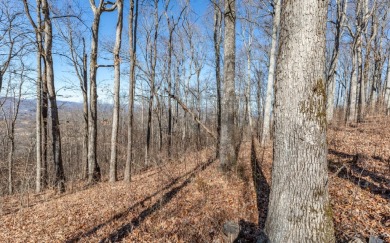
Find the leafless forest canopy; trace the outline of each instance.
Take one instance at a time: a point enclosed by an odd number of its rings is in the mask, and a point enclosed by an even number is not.
[[[0,215],[6,223],[14,214],[37,234],[24,235],[18,226],[0,225],[1,231],[14,232],[20,241],[37,240],[76,242],[85,239],[107,242],[123,240],[211,242],[217,238],[230,243],[236,238],[242,242],[327,242],[374,239],[390,243],[390,183],[390,129],[390,0],[241,0],[124,0],[108,1],[0,0]],[[23,219],[35,214],[42,218],[55,218],[67,211],[59,207],[57,216],[44,215],[42,203],[50,203],[57,200],[85,208],[86,215],[71,210],[70,216],[78,214],[83,226],[71,223],[59,234],[48,236],[39,223]],[[183,202],[191,201],[204,216],[192,215],[199,230],[177,230],[188,225],[182,210],[195,211]],[[96,226],[84,222],[94,215],[93,204],[113,218]],[[118,200],[108,210],[98,191],[108,197],[103,200]],[[162,223],[170,213],[174,218],[168,227]],[[154,234],[150,233],[150,219],[157,224]],[[120,214],[115,209],[126,208],[134,205]],[[142,207],[147,201],[150,207],[142,211]],[[0,238],[10,239],[5,233]],[[171,206],[175,199],[178,207]]]

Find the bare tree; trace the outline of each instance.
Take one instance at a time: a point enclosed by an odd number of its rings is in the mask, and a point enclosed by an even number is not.
[[[3,115],[6,127],[6,133],[8,140],[8,183],[8,193],[11,194],[13,193],[13,174],[15,146],[15,131],[16,121],[19,113],[19,109],[22,98],[22,87],[25,79],[24,76],[25,67],[23,62],[21,62],[19,81],[17,84],[9,84],[10,88],[9,89],[10,94],[11,92],[11,97],[8,98],[10,103],[10,108],[8,112],[4,111],[4,106],[1,106],[1,108]],[[10,73],[9,83],[14,79]]]
[[[147,131],[146,137],[145,154],[145,165],[148,165],[149,161],[152,132],[152,126],[153,106],[153,102],[156,91],[155,88],[156,73],[157,53],[157,48],[158,32],[160,19],[158,11],[158,4],[159,0],[154,0],[154,29],[153,38],[150,49],[150,74],[149,78],[150,84],[150,89],[149,106],[148,110]]]
[[[273,27],[272,28],[272,40],[270,54],[270,61],[268,71],[268,75],[266,99],[264,109],[264,119],[262,133],[262,145],[264,145],[269,141],[270,137],[271,113],[271,108],[273,96],[273,89],[275,77],[275,72],[277,53],[278,43],[278,39],[280,20],[281,4],[281,0],[275,0],[274,5]]]
[[[168,26],[168,46],[167,67],[167,77],[168,89],[171,94],[172,90],[172,70],[171,72],[172,67],[173,37],[174,32],[176,27],[180,21],[181,18],[183,13],[186,8],[186,6],[182,9],[179,16],[177,20],[176,20],[168,15],[168,9],[170,1],[171,0],[166,0],[165,3],[165,14]],[[173,127],[172,129],[173,124],[172,117],[172,103],[171,99],[168,99],[168,156],[171,156],[172,145]]]
[[[348,31],[350,35],[353,39],[352,48],[352,63],[353,67],[351,77],[350,88],[348,100],[348,107],[345,121],[361,122],[363,118],[364,108],[365,102],[362,101],[365,100],[365,88],[364,81],[362,78],[362,36],[367,26],[367,22],[372,12],[368,12],[368,0],[358,0],[355,6],[355,31],[352,31],[351,25],[346,26]],[[358,83],[360,86],[358,91]]]
[[[44,56],[42,29],[41,11],[42,5],[42,0],[36,0],[36,5],[37,23],[33,20],[30,13],[29,6],[27,0],[23,0],[25,12],[35,32],[37,51],[36,57],[37,67],[37,78],[36,85],[37,89],[36,91],[37,95],[36,108],[36,193],[40,192],[47,184],[47,171],[46,148],[46,143],[47,139],[46,134],[46,126],[42,123],[47,121],[43,117],[43,113],[45,110],[47,115],[47,101],[44,107],[43,99],[47,100],[45,96],[44,89],[46,90],[46,85],[44,88],[43,80],[46,77],[42,77],[42,60]]]
[[[116,29],[116,39],[113,53],[114,55],[114,106],[112,124],[111,149],[110,165],[109,176],[109,181],[114,183],[117,179],[117,153],[118,133],[119,123],[120,101],[120,58],[119,54],[120,54],[122,34],[123,18],[123,0],[117,0],[116,6],[118,13]]]
[[[58,27],[59,33],[70,49],[65,51],[70,54],[70,56],[65,54],[64,55],[70,62],[74,69],[76,76],[79,80],[79,84],[83,97],[83,130],[82,143],[81,178],[86,179],[88,175],[88,93],[87,89],[88,85],[87,66],[87,61],[88,57],[86,51],[85,39],[82,35],[81,30],[76,30],[77,26],[75,25],[81,24],[79,20],[75,23],[71,21],[71,17],[67,17],[64,22],[59,23],[65,25],[65,30],[59,26]]]
[[[327,2],[314,0],[299,0],[297,1],[284,1],[281,15],[280,40],[279,55],[276,74],[274,124],[275,133],[274,144],[274,157],[270,198],[265,230],[271,242],[335,242],[334,233],[328,194],[327,155],[326,132],[327,127],[326,116],[325,57],[325,34],[327,15]]]
[[[90,99],[89,103],[90,107],[90,116],[88,120],[89,122],[89,126],[88,159],[88,170],[88,182],[93,183],[101,179],[101,175],[100,168],[97,161],[97,150],[96,152],[97,144],[97,86],[96,82],[98,65],[97,61],[98,49],[99,28],[101,15],[103,12],[110,11],[114,11],[117,5],[110,2],[105,2],[104,0],[100,0],[97,7],[94,0],[90,0],[90,5],[94,15],[94,17],[91,29],[92,33],[90,56]]]
[[[54,162],[55,170],[55,184],[60,193],[65,191],[65,178],[62,161],[61,140],[60,128],[58,112],[55,87],[54,84],[54,67],[52,55],[52,47],[53,41],[52,24],[50,16],[50,10],[47,0],[42,0],[42,13],[44,17],[44,44],[46,71],[46,77],[48,92],[50,103],[51,126],[52,142],[52,146]]]
[[[329,122],[333,119],[334,109],[334,99],[336,88],[335,79],[340,45],[341,38],[343,34],[345,18],[346,18],[346,12],[348,4],[348,0],[336,0],[336,19],[334,23],[335,27],[335,35],[334,44],[331,56],[330,64],[327,73],[327,77],[326,81],[327,87],[327,121]]]
[[[131,175],[133,155],[133,147],[134,129],[133,125],[134,121],[134,106],[135,86],[136,82],[135,77],[136,57],[137,37],[138,12],[138,0],[135,0],[136,3],[134,5],[134,0],[131,0],[130,6],[129,19],[128,24],[129,22],[129,30],[130,62],[130,72],[129,95],[129,101],[128,134],[127,155],[124,175],[124,179],[127,183],[131,181]],[[134,12],[134,6],[136,10]]]
[[[235,106],[235,38],[236,4],[235,0],[226,0],[224,6],[224,14],[225,16],[224,21],[225,25],[224,42],[224,78],[222,104],[222,117],[221,130],[220,153],[220,162],[222,170],[229,170],[236,164],[235,139],[235,126],[234,122]]]
[[[214,0],[214,23],[213,42],[214,46],[215,64],[215,77],[216,81],[217,103],[217,135],[218,137],[217,142],[216,157],[218,158],[219,156],[221,136],[221,112],[222,108],[221,97],[221,76],[220,50],[222,39],[222,16],[220,8],[220,4],[219,0]]]

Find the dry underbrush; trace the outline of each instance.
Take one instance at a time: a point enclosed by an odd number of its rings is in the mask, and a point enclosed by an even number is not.
[[[240,237],[242,241],[251,242],[264,224],[267,211],[268,196],[271,180],[272,148],[262,149],[255,139],[252,147],[248,140],[241,145],[237,170],[227,176],[219,171],[218,162],[213,160],[214,151],[208,150],[189,154],[178,161],[150,169],[134,177],[130,185],[121,182],[113,183],[100,183],[93,187],[59,196],[50,191],[37,195],[31,195],[20,204],[21,197],[16,196],[1,198],[2,208],[0,223],[0,242],[105,242],[121,240],[130,242],[223,242],[222,225],[228,221],[238,222],[241,227]],[[377,119],[373,118],[365,123],[352,127],[330,127],[328,133],[330,194],[337,239],[340,243],[356,237],[367,239],[371,234],[390,242],[390,134],[389,119]],[[260,189],[256,194],[254,183]]]
[[[130,185],[120,182],[112,184],[106,183],[101,183],[91,188],[74,193],[37,203],[31,198],[30,206],[17,209],[18,205],[13,205],[13,210],[1,216],[0,231],[0,239],[6,242],[90,242],[123,240],[127,242],[208,242],[218,240],[223,241],[224,237],[221,231],[223,223],[229,220],[240,221],[242,225],[255,225],[257,218],[257,212],[255,194],[250,166],[250,143],[246,142],[241,148],[239,165],[241,172],[236,171],[226,176],[218,170],[218,161],[212,160],[214,151],[208,150],[197,153],[190,154],[179,163],[173,163],[157,168],[151,169],[144,173],[134,177],[133,181]],[[9,207],[12,200],[8,198]]]

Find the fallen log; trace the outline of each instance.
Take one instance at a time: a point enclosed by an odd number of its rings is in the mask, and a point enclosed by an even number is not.
[[[197,116],[197,115],[192,112],[179,98],[172,94],[167,90],[164,90],[168,93],[169,97],[177,101],[180,106],[181,106],[183,110],[191,115],[195,122],[196,122],[210,135],[215,139],[217,140],[217,136],[209,129],[208,129],[206,125],[203,124]]]

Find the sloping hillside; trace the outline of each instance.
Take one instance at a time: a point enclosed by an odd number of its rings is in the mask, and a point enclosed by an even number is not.
[[[120,182],[112,184],[104,182],[92,187],[79,190],[62,195],[55,195],[49,191],[39,195],[21,196],[5,197],[1,199],[2,209],[0,224],[0,239],[4,242],[105,242],[122,240],[128,242],[219,242],[227,240],[222,231],[224,223],[231,221],[239,223],[241,228],[240,235],[241,242],[252,242],[259,231],[258,223],[263,228],[266,215],[271,176],[272,148],[262,149],[256,139],[252,142],[246,140],[241,146],[237,170],[227,176],[219,171],[218,162],[213,159],[214,150],[206,150],[184,156],[178,161],[158,166],[134,177],[130,185]],[[390,243],[390,131],[389,120],[373,119],[356,127],[330,128],[328,133],[329,153],[329,174],[331,202],[338,241],[344,242],[356,237],[367,240],[370,235],[374,235]]]
[[[91,188],[45,201],[29,207],[22,208],[15,212],[6,214],[1,217],[0,238],[8,242],[88,242],[124,240],[131,242],[165,242],[169,241],[180,242],[186,241],[208,242],[218,239],[223,240],[222,225],[227,220],[241,220],[242,225],[256,224],[257,214],[255,195],[250,167],[250,143],[246,142],[242,147],[240,155],[240,171],[228,177],[218,171],[218,162],[213,160],[213,151],[208,150],[195,154],[190,154],[178,162],[160,166],[135,177],[130,185],[120,182],[113,184],[101,183]],[[12,200],[8,198],[8,207]],[[35,204],[32,198],[30,204]]]

